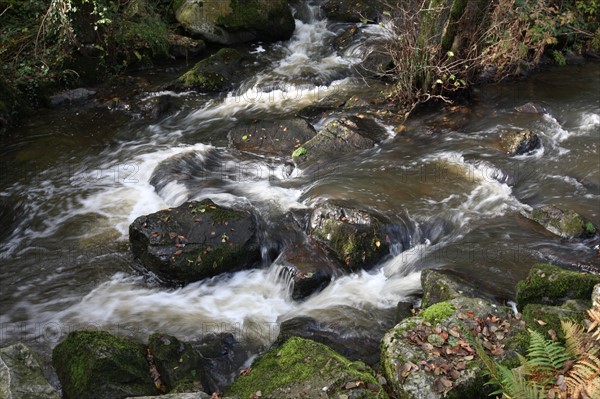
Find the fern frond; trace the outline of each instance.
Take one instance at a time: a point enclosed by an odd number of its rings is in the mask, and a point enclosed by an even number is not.
[[[595,340],[600,341],[600,308],[596,307],[587,310],[588,314],[592,323],[591,324],[588,329],[587,333],[592,333],[592,336]]]
[[[537,371],[545,371],[553,373],[562,368],[565,361],[569,360],[569,357],[564,347],[557,342],[547,340],[539,333],[533,330],[529,329],[530,337],[530,344],[527,352],[529,360],[529,364]]]
[[[586,353],[586,348],[584,335],[584,331],[580,325],[571,321],[566,321],[562,320],[561,325],[562,329],[565,335],[565,348],[568,355],[572,357],[577,357],[582,355]]]
[[[572,398],[577,399],[581,397],[600,398],[600,358],[593,355],[586,355],[578,360],[569,371],[565,378],[568,393]]]
[[[533,381],[528,381],[519,369],[509,369],[501,364],[497,366],[498,371],[501,376],[501,385],[503,389],[503,394],[505,398],[510,399],[547,399],[547,398],[544,388]]]

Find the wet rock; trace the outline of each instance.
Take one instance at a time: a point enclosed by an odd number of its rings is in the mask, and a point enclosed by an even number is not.
[[[486,339],[488,354],[497,360],[501,360],[513,355],[512,343],[519,328],[516,320],[512,319],[510,309],[496,306],[480,298],[457,297],[447,302],[440,302],[426,309],[417,316],[405,319],[386,334],[382,341],[382,365],[385,377],[398,397],[410,399],[436,399],[440,398],[463,399],[479,399],[487,396],[490,392],[489,387],[484,384],[488,379],[484,366],[466,337],[463,327],[482,340]]]
[[[482,297],[482,295],[476,288],[471,286],[467,281],[451,271],[447,270],[426,269],[421,272],[421,282],[423,289],[423,295],[422,306],[425,308],[437,303],[447,301],[461,297]]]
[[[316,132],[312,126],[303,118],[290,118],[279,120],[263,120],[235,127],[230,131],[228,135],[230,146],[239,150],[269,155],[288,156],[298,147],[315,136]]]
[[[191,69],[177,79],[173,84],[167,87],[177,90],[185,90],[192,89],[204,92],[219,92],[226,91],[232,88],[236,82],[240,81],[254,70],[254,57],[248,53],[230,48],[223,48],[211,56],[200,61]]]
[[[52,363],[61,383],[65,397],[83,399],[111,399],[126,398],[132,396],[149,396],[158,394],[151,379],[144,345],[127,338],[115,336],[103,331],[77,331],[71,333],[60,343],[54,349],[52,355]]]
[[[149,215],[139,217],[129,226],[129,237],[133,254],[148,269],[164,279],[185,283],[199,280],[223,273],[236,271],[253,266],[260,258],[260,250],[256,234],[256,219],[250,212],[234,210],[219,206],[208,200],[186,202],[178,207],[160,211]]]
[[[249,398],[257,394],[260,390],[260,397],[266,399],[279,399],[318,398],[325,395],[332,398],[339,398],[388,399],[387,395],[374,376],[372,370],[361,362],[352,362],[324,345],[304,338],[292,337],[280,347],[271,350],[258,358],[247,372],[242,372],[226,392],[229,396],[237,396],[241,398]]]
[[[413,311],[414,306],[412,302],[409,302],[399,301],[396,307],[395,318],[394,317],[395,323],[398,323],[405,319],[413,315],[412,311]]]
[[[383,4],[378,0],[373,1],[365,0],[345,1],[347,0],[327,0],[322,7],[324,12],[328,19],[343,22],[369,22],[371,23],[378,22],[383,9]]]
[[[351,360],[360,360],[371,366],[378,366],[380,359],[380,340],[374,337],[368,337],[361,335],[353,334],[349,334],[347,328],[344,328],[336,323],[323,322],[310,317],[300,316],[283,322],[280,326],[280,332],[275,345],[281,345],[294,336],[312,340],[326,345],[340,354]]]
[[[513,131],[504,133],[500,138],[499,144],[502,151],[511,156],[526,154],[531,152],[541,146],[541,142],[538,135],[528,130],[524,130],[522,131]]]
[[[532,102],[528,102],[520,106],[515,107],[516,111],[521,113],[538,114],[542,114],[547,113],[547,110],[542,106],[536,103]]]
[[[156,121],[164,118],[175,111],[177,108],[174,102],[174,97],[169,95],[160,95],[158,96],[153,96],[144,100],[139,101],[137,105],[141,116]]]
[[[342,56],[346,54],[346,52],[360,33],[359,26],[353,25],[348,27],[333,40],[333,46],[336,50],[338,54]]]
[[[162,381],[165,385],[168,392],[185,392],[206,391],[203,386],[201,381],[204,373],[203,360],[200,354],[194,350],[190,344],[179,341],[176,337],[164,334],[155,333],[150,335],[148,344],[149,350],[153,357],[154,363]]]
[[[227,45],[255,40],[274,41],[290,39],[295,28],[295,21],[292,15],[291,10],[286,0],[205,0],[201,2],[193,0],[185,0],[181,2],[176,2],[175,17],[185,30],[192,34],[201,36],[206,41]]]
[[[516,301],[521,310],[527,305],[533,303],[551,305],[560,305],[568,299],[589,301],[595,285],[600,283],[600,275],[596,275],[565,270],[553,265],[547,264],[537,264],[532,267],[526,280],[519,281],[517,285]]]
[[[593,236],[597,233],[597,229],[592,222],[588,221],[573,210],[568,210],[564,211],[558,207],[552,206],[542,206],[535,209],[530,213],[522,213],[528,218],[538,223],[554,234],[567,239],[589,237]]]
[[[369,269],[389,253],[390,244],[386,231],[386,225],[392,224],[382,215],[365,211],[344,207],[331,203],[325,203],[314,209],[310,221],[310,235],[321,242],[334,253],[347,271],[355,271],[361,269]]]
[[[314,137],[295,150],[292,156],[295,162],[304,165],[319,160],[327,159],[331,157],[340,156],[354,151],[368,149],[387,138],[387,131],[373,119],[369,117],[350,116],[335,120],[327,123],[323,129]]]
[[[236,372],[248,361],[250,354],[243,350],[240,343],[231,333],[210,333],[203,336],[201,340],[193,345],[196,350],[201,354],[204,359],[204,369],[206,382],[204,384],[208,392],[222,392],[226,387],[230,385]],[[245,340],[250,341],[255,340],[262,331],[256,331],[249,326],[247,326],[239,337],[239,341]],[[215,329],[222,327],[215,325]]]
[[[292,288],[291,297],[295,300],[301,300],[325,288],[331,281],[333,277],[339,274],[338,267],[338,261],[330,256],[318,247],[312,246],[307,243],[301,244],[295,243],[288,246],[274,262],[284,269],[283,273],[290,277]]]
[[[50,103],[53,107],[64,106],[70,106],[80,104],[84,102],[96,94],[96,91],[83,88],[78,88],[71,90],[62,92],[57,94],[50,97]]]
[[[23,399],[28,399],[32,398],[41,399],[59,399],[60,396],[57,390],[52,387],[44,375],[43,370],[37,357],[27,346],[21,343],[17,343],[0,349],[0,398]]]
[[[193,57],[198,55],[206,49],[206,45],[204,41],[199,39],[193,39],[185,36],[174,34],[169,34],[169,54],[176,58],[184,59],[188,59],[188,57]]]

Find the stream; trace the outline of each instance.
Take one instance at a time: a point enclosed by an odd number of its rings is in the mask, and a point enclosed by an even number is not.
[[[279,323],[303,315],[336,325],[344,335],[379,337],[393,325],[397,302],[414,302],[420,292],[420,271],[425,268],[451,269],[502,302],[513,298],[515,283],[526,276],[532,263],[547,262],[599,272],[600,264],[596,243],[560,239],[520,214],[543,203],[574,210],[600,226],[600,63],[591,62],[550,69],[522,81],[476,87],[468,105],[424,110],[415,114],[401,134],[381,121],[390,136],[374,148],[336,160],[318,171],[285,173],[285,159],[250,157],[228,149],[227,133],[232,127],[251,120],[295,115],[301,110],[330,96],[361,94],[370,89],[353,70],[369,40],[358,43],[348,56],[337,55],[330,42],[346,27],[321,18],[318,5],[297,12],[296,34],[286,43],[254,45],[253,50],[267,62],[262,72],[244,81],[236,91],[222,94],[148,92],[142,100],[166,93],[177,97],[178,111],[156,123],[105,107],[41,110],[18,129],[16,139],[1,143],[0,205],[4,231],[0,231],[0,347],[23,340],[47,354],[70,331],[83,328],[98,328],[143,339],[156,330],[190,340],[211,332],[230,332],[254,354],[276,340]],[[390,256],[372,270],[337,277],[327,288],[299,303],[290,299],[290,282],[282,277],[281,266],[265,255],[262,267],[175,288],[166,288],[136,267],[128,247],[128,227],[136,217],[204,197],[222,205],[252,207],[265,222],[262,243],[266,253],[275,241],[286,242],[284,220],[287,213],[306,212],[324,200],[350,200],[356,208],[374,210],[412,226],[409,248],[393,248]],[[543,145],[531,155],[508,157],[494,146],[499,134],[510,129],[529,129],[539,134]],[[209,177],[193,176],[194,164],[187,170],[164,171],[170,159],[192,153],[198,165],[214,152],[221,154],[219,172]],[[542,105],[550,112],[538,115],[517,113],[513,108],[531,101]],[[444,227],[434,240],[424,238],[422,226],[441,219]],[[386,33],[380,26],[365,29],[373,41]],[[328,120],[327,116],[313,123],[318,131]]]

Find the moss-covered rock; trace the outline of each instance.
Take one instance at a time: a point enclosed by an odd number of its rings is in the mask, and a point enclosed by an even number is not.
[[[501,150],[508,155],[512,156],[526,154],[531,152],[541,146],[541,141],[538,135],[528,130],[521,131],[514,131],[506,132],[500,136],[499,143]]]
[[[462,297],[480,297],[481,295],[475,288],[471,286],[465,281],[450,271],[446,270],[426,269],[421,272],[421,283],[423,291],[422,307],[426,308],[439,302],[448,301],[455,298]]]
[[[205,40],[226,45],[255,40],[263,40],[270,41],[285,40],[290,38],[295,28],[295,22],[288,4],[286,0],[205,0],[201,2],[193,0],[186,0],[173,3],[176,8],[175,15],[179,23],[190,33],[201,36]]]
[[[45,377],[39,359],[26,345],[19,343],[13,345],[0,349],[0,398],[5,399],[59,399],[60,396],[57,390],[53,388]]]
[[[310,235],[325,244],[334,253],[347,271],[355,271],[361,269],[369,269],[385,256],[389,254],[390,243],[386,239],[386,225],[391,225],[389,220],[375,212],[371,212],[339,206],[332,203],[325,203],[314,209],[310,221]]]
[[[77,331],[71,333],[59,344],[54,348],[52,355],[52,363],[61,383],[65,397],[81,399],[115,399],[135,396],[154,395],[158,393],[150,376],[149,367],[146,357],[146,348],[141,344],[127,338],[115,336],[103,331]]]
[[[518,282],[516,298],[519,308],[524,309],[526,305],[534,303],[552,305],[560,305],[568,299],[578,299],[589,301],[591,296],[594,285],[600,283],[600,275],[595,275],[565,270],[553,265],[547,264],[536,264],[531,269],[527,279]]]
[[[457,297],[447,302],[440,302],[426,309],[418,315],[403,320],[385,335],[382,341],[382,366],[386,379],[398,397],[405,399],[435,399],[442,398],[465,399],[478,399],[486,397],[490,392],[489,387],[485,385],[487,378],[485,368],[465,334],[467,330],[483,341],[490,355],[501,361],[514,357],[514,343],[520,328],[518,322],[512,318],[509,308],[497,306],[480,298]]]
[[[555,306],[536,304],[527,304],[523,310],[523,320],[527,328],[537,331],[547,338],[551,337],[549,331],[553,331],[560,340],[564,340],[564,333],[560,322],[570,320],[579,324],[585,318],[587,314],[586,310],[590,307],[589,301],[578,301],[570,300],[559,306]]]
[[[180,90],[191,89],[207,92],[217,92],[226,91],[232,88],[235,83],[241,80],[254,69],[254,57],[245,52],[230,48],[223,48],[216,53],[200,61],[191,69],[178,78],[170,87]]]
[[[185,203],[178,207],[161,211],[137,218],[129,227],[129,237],[133,254],[147,268],[164,279],[177,282],[192,282],[227,272],[232,272],[253,266],[260,258],[260,250],[256,233],[256,218],[250,212],[233,210],[215,204],[209,199],[201,201],[193,201]]]
[[[351,362],[325,345],[303,338],[293,337],[280,347],[274,349],[259,357],[252,365],[248,372],[238,376],[226,393],[231,396],[237,396],[241,398],[248,398],[260,391],[260,398],[283,399],[311,399],[323,397],[338,398],[387,399],[387,395],[375,378],[370,368],[360,362]]]
[[[535,209],[530,213],[526,213],[525,216],[541,225],[549,231],[561,237],[569,239],[590,237],[597,234],[597,228],[593,223],[587,220],[573,210],[563,210],[554,206],[542,206]]]
[[[179,341],[176,337],[163,334],[155,333],[150,336],[148,344],[150,352],[153,357],[155,365],[168,392],[186,392],[205,391],[201,381],[202,381],[204,370],[202,356],[188,343]]]

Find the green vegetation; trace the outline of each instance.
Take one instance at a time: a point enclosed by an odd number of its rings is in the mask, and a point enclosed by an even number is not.
[[[445,319],[452,315],[456,309],[455,310],[454,306],[447,302],[439,302],[427,308],[422,312],[420,316],[426,321],[433,324]]]
[[[295,158],[305,155],[307,153],[307,149],[303,147],[298,147],[300,148],[295,149],[292,154],[292,157]]]

